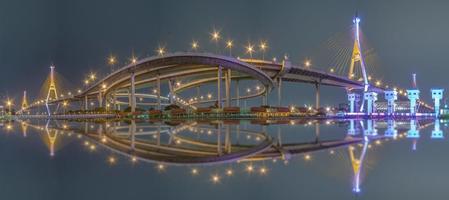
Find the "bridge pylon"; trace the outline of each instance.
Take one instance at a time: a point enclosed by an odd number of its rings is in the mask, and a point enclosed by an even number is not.
[[[21,110],[23,111],[27,110],[29,106],[27,98],[27,93],[26,89],[23,93],[22,103],[21,106]]]
[[[54,70],[55,66],[53,65],[51,65],[50,68],[50,84],[46,99],[46,103],[47,113],[49,117],[51,114],[50,108],[49,107],[49,101],[53,100],[57,100],[58,98],[55,81],[54,80]],[[52,98],[52,94],[54,95]]]

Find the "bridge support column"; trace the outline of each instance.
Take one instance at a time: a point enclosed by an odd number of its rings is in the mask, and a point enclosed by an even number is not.
[[[87,96],[88,95],[84,96],[84,110],[87,111],[88,109],[88,100]]]
[[[218,66],[218,71],[217,78],[218,76],[217,83],[217,105],[218,103],[217,107],[219,108],[222,108],[222,103],[221,90],[222,74],[222,67],[220,66]]]
[[[416,115],[417,107],[417,100],[419,100],[419,96],[420,92],[418,89],[411,89],[407,90],[407,96],[410,102],[410,115]]]
[[[268,93],[267,88],[262,97],[262,105],[268,105]]]
[[[434,101],[434,112],[436,117],[439,117],[440,113],[440,102],[443,97],[443,95],[444,89],[431,89],[432,97],[432,98]]]
[[[160,110],[161,110],[161,84],[160,75],[158,72],[157,77],[157,92],[156,90],[157,96],[157,109]]]
[[[222,155],[222,151],[221,138],[221,131],[222,127],[221,123],[218,123],[217,128],[218,126],[217,135],[217,153],[220,157]]]
[[[431,137],[433,139],[440,139],[444,138],[442,130],[440,128],[440,120],[437,118],[436,117],[434,124],[434,130],[432,130]]]
[[[366,114],[370,115],[375,111],[374,106],[376,100],[377,102],[377,93],[375,92],[365,92],[364,94],[364,98],[367,102],[367,105]]]
[[[320,83],[316,82],[318,83],[315,83],[315,107],[318,110],[320,107]]]
[[[173,104],[175,101],[174,85],[174,84],[172,79],[168,80],[169,90],[170,94],[169,95],[170,99],[169,97],[170,104]]]
[[[349,107],[349,111],[350,113],[354,113],[357,109],[358,107],[358,103],[360,100],[360,95],[355,93],[349,93],[348,95]]]
[[[103,107],[103,96],[101,90],[98,95],[98,104],[99,102],[98,107],[101,108]]]
[[[225,91],[226,99],[225,106],[228,107],[230,106],[231,100],[230,90],[231,78],[231,70],[229,69],[227,69],[225,79]]]
[[[131,112],[135,112],[136,108],[136,104],[135,91],[135,73],[133,72],[131,72],[131,78],[130,76],[131,82],[131,100],[130,102]]]
[[[280,107],[282,104],[282,79],[280,76],[278,79],[278,106]]]
[[[388,90],[390,91],[385,91],[384,96],[385,94],[385,98],[387,101],[387,113],[390,115],[394,113],[396,105],[395,104],[395,100],[397,100],[397,91],[393,90]]]
[[[239,107],[240,107],[240,101],[239,86],[239,80],[236,80],[236,100],[237,98],[236,102],[236,106]]]
[[[113,93],[112,96],[112,102],[113,106],[112,106],[114,110],[117,110],[117,99],[116,94]]]

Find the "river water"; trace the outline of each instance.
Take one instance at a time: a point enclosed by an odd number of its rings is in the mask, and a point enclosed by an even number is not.
[[[417,120],[336,120],[232,121],[98,121],[94,122],[58,121],[26,121],[2,122],[0,132],[0,169],[1,199],[196,199],[394,199],[443,199],[449,195],[446,184],[449,179],[449,159],[447,155],[449,144],[444,136],[447,131],[446,122],[430,119]]]

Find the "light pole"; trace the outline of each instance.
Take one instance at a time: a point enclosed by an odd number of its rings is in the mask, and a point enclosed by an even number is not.
[[[262,53],[262,60],[264,60],[265,53],[268,48],[267,42],[263,41],[262,41],[259,46],[260,49]]]
[[[8,114],[11,115],[12,113],[11,109],[12,103],[12,101],[8,99],[6,103],[8,107]]]
[[[232,52],[233,42],[232,40],[228,40],[226,43],[226,48],[230,49],[229,50],[229,56],[232,56]]]
[[[115,69],[115,65],[117,61],[117,59],[112,55],[108,58],[108,62],[111,67],[111,71],[112,73]]]
[[[214,41],[215,45],[216,43],[216,52],[217,54],[219,49],[218,45],[218,42],[221,37],[220,34],[220,32],[216,30],[213,30],[213,32],[209,34],[211,35],[211,40]]]

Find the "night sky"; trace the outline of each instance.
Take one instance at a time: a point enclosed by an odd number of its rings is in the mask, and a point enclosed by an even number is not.
[[[257,42],[263,39],[268,41],[270,48],[267,57],[281,57],[287,52],[295,64],[311,56],[310,52],[338,32],[347,31],[356,9],[362,19],[361,26],[365,36],[378,56],[380,66],[376,66],[377,73],[383,79],[404,87],[410,87],[411,73],[418,73],[418,85],[423,91],[423,98],[429,99],[431,87],[446,87],[445,80],[449,71],[446,65],[449,59],[445,54],[449,45],[449,27],[446,22],[449,17],[449,1],[390,0],[368,1],[342,0],[336,1],[311,1],[229,0],[225,1],[203,0],[178,1],[172,0],[137,0],[131,1],[107,0],[85,0],[71,1],[49,0],[0,0],[0,66],[2,70],[0,77],[0,93],[20,99],[23,90],[27,89],[31,95],[36,95],[49,70],[50,63],[56,64],[57,71],[74,85],[79,85],[87,73],[106,67],[106,57],[113,53],[121,62],[125,62],[133,52],[140,58],[153,54],[159,44],[165,45],[168,51],[187,51],[192,38],[198,40],[202,48],[213,50],[214,45],[209,42],[209,33],[214,27],[221,30],[223,38],[231,38],[238,44],[235,51],[239,52],[248,41]],[[330,92],[324,96],[324,103],[333,103],[325,97],[334,97],[341,101],[346,98],[342,89],[340,93]],[[307,98],[313,99],[313,92],[302,86],[297,88],[289,87],[285,89],[306,93]],[[287,96],[286,102],[295,101]]]

